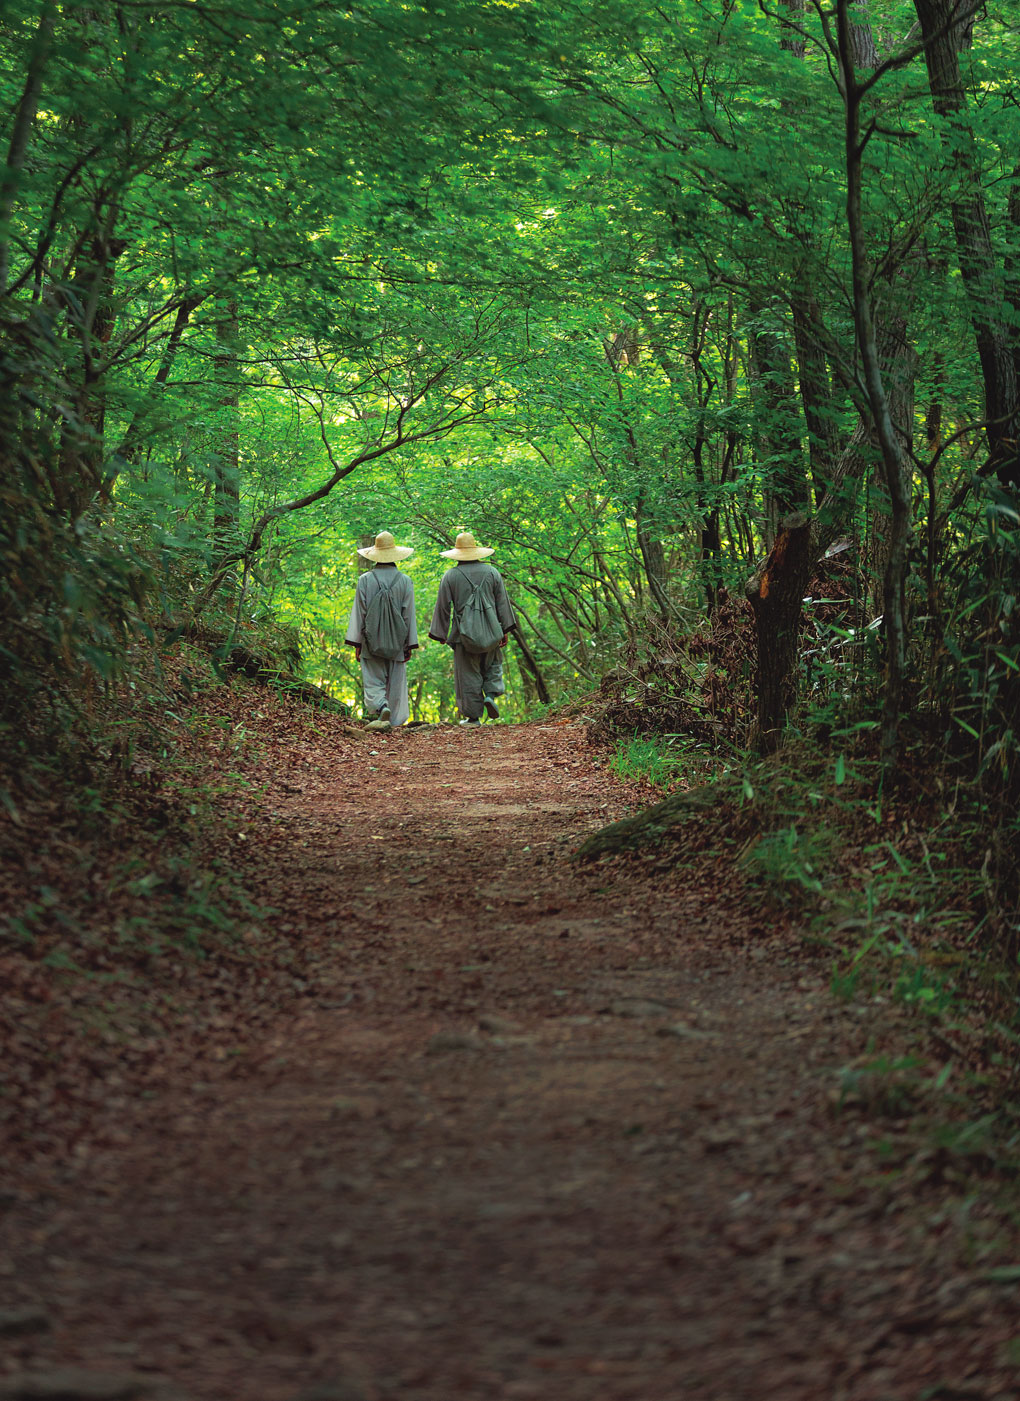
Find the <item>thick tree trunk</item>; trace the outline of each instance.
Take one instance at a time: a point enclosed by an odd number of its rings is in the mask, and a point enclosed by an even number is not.
[[[781,520],[791,513],[805,509],[807,498],[801,440],[801,429],[789,347],[780,331],[770,324],[770,313],[760,302],[751,301],[752,324],[749,337],[757,392],[760,454],[763,459],[762,478],[766,544],[770,548],[777,538]]]
[[[797,512],[780,522],[776,540],[765,563],[749,580],[745,590],[754,612],[757,654],[756,690],[757,694],[757,718],[752,744],[759,752],[770,753],[779,748],[786,717],[795,697],[795,673],[802,600],[813,562],[810,522],[805,512]]]
[[[105,230],[97,234],[79,260],[73,284],[73,297],[69,292],[65,300],[72,329],[80,341],[81,354],[72,401],[72,412],[64,423],[61,436],[60,467],[66,510],[73,520],[80,518],[107,487],[105,433],[106,403],[106,349],[115,327],[114,279],[116,262],[128,245]],[[96,221],[100,222],[101,212],[96,210]]]
[[[851,0],[849,18],[849,35],[853,53],[855,67],[859,69],[873,69],[878,66],[879,59],[868,12],[868,0]]]
[[[950,206],[961,275],[966,288],[985,391],[986,431],[991,468],[1005,485],[1020,486],[1020,384],[1018,380],[1017,336],[1003,322],[1002,309],[1007,303],[1003,269],[997,265],[982,184],[981,160],[971,122],[959,61],[959,49],[969,42],[969,32],[953,18],[963,7],[958,0],[914,0],[925,44],[924,53],[934,110],[942,120],[945,157],[958,176],[958,188]]]
[[[1013,326],[1020,326],[1020,253],[1014,252],[1006,257],[1006,295],[1013,314]],[[1020,164],[1013,171],[1007,206],[1012,235],[1011,246],[1014,250],[1020,249]],[[1020,333],[1013,337],[1013,352],[1014,370],[1018,383],[1020,383]]]
[[[904,588],[910,521],[909,472],[893,420],[890,399],[882,372],[866,252],[862,201],[863,189],[863,155],[866,142],[861,133],[860,106],[863,94],[856,78],[848,0],[837,0],[840,76],[845,108],[845,156],[847,183],[847,229],[851,252],[854,320],[864,379],[880,449],[890,508],[889,556],[884,581],[884,628],[886,643],[886,678],[881,741],[883,760],[888,768],[898,757],[907,639]]]

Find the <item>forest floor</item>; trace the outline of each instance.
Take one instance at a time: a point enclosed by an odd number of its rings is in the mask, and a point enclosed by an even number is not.
[[[571,853],[590,832],[655,796],[612,776],[575,723],[421,727],[378,737],[323,718],[267,742],[256,765],[262,790],[231,837],[231,859],[301,958],[286,994],[239,972],[245,959],[258,969],[257,934],[204,1012],[138,1068],[113,1076],[75,1150],[45,1173],[36,1165],[1,1200],[0,1397],[186,1398],[196,1401],[738,1401],[1008,1401],[1020,1394],[1017,1242],[994,1190],[947,1169],[929,1113],[897,1097],[897,1065],[934,1079],[940,1063],[904,1010],[884,999],[835,1000],[827,961],[743,890],[723,855],[579,864]]]

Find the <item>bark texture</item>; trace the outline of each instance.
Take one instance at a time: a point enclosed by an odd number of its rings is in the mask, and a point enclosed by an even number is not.
[[[764,564],[747,582],[746,593],[754,613],[757,655],[756,693],[757,697],[757,717],[752,745],[761,752],[769,754],[779,747],[787,713],[794,699],[798,633],[803,595],[813,563],[810,520],[805,513],[799,512],[785,518],[780,524],[775,542]]]
[[[910,523],[909,473],[894,422],[890,395],[882,372],[863,217],[863,155],[867,140],[861,129],[861,103],[865,90],[857,83],[854,58],[855,50],[847,0],[838,0],[837,17],[841,89],[845,106],[845,154],[847,185],[847,227],[851,252],[854,320],[865,386],[881,454],[884,480],[890,507],[890,524],[883,594],[886,649],[886,673],[881,747],[885,764],[890,767],[897,759],[907,641],[907,628],[904,603],[904,584]]]
[[[781,521],[792,512],[804,509],[808,502],[801,443],[802,431],[791,361],[790,347],[780,327],[775,324],[767,308],[755,302],[752,306],[752,328],[749,337],[752,355],[752,366],[757,385],[758,413],[761,426],[758,437],[761,456],[766,545],[771,546],[777,538]]]
[[[959,50],[969,44],[969,27],[974,21],[956,22],[955,17],[964,9],[959,0],[914,0],[924,42],[924,54],[934,111],[942,120],[943,142],[947,161],[958,176],[957,191],[950,206],[960,271],[968,296],[984,387],[990,467],[1005,485],[1020,486],[1020,459],[1017,440],[1020,429],[1020,393],[1016,339],[1002,320],[1002,309],[1007,303],[1004,271],[997,263],[983,190],[980,154],[969,117],[967,96],[959,61]]]
[[[213,533],[215,564],[236,546],[239,527],[240,476],[239,367],[238,349],[239,341],[238,309],[236,301],[229,299],[222,304],[216,326],[216,343],[215,370],[218,387],[218,405],[221,417],[214,458],[214,478],[215,488]]]

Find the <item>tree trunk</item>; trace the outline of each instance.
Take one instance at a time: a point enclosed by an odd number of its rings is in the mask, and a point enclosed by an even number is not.
[[[794,295],[792,306],[794,335],[800,393],[808,439],[809,466],[813,493],[816,507],[820,504],[838,456],[837,436],[832,391],[825,355],[813,330],[814,325],[821,320],[821,313],[813,294],[802,286]]]
[[[25,164],[32,127],[34,123],[42,88],[42,80],[52,44],[57,12],[56,0],[43,0],[37,29],[29,51],[28,69],[23,90],[16,111],[10,140],[0,182],[0,298],[6,293],[10,266],[10,222],[15,206],[18,184]]]
[[[692,450],[694,474],[698,486],[697,509],[700,522],[700,554],[702,579],[709,614],[714,609],[721,581],[720,557],[722,552],[719,499],[710,493],[705,464],[705,450],[709,443],[706,427],[706,414],[716,382],[705,366],[703,356],[712,313],[704,303],[695,302],[691,323],[692,337],[690,354],[694,377],[694,387],[699,411]],[[678,396],[684,391],[681,376],[652,317],[652,342],[657,357],[671,385]],[[731,404],[734,396],[729,348],[726,359],[727,402]],[[732,346],[733,330],[732,298],[727,311],[728,343]],[[725,481],[731,457],[728,451],[723,464],[720,485]]]
[[[1006,277],[1006,295],[1013,314],[1013,326],[1020,326],[1020,253],[1014,251],[1006,257],[1005,267]],[[1020,249],[1020,164],[1013,171],[1007,206],[1008,217],[1011,227],[1011,249],[1016,250]],[[1013,351],[1014,373],[1020,385],[1020,333],[1013,337]]]
[[[510,634],[513,641],[518,649],[519,655],[518,659],[522,677],[522,682],[527,676],[533,684],[535,695],[539,703],[548,705],[551,701],[551,696],[546,683],[535,658],[518,628]]]
[[[941,119],[946,160],[956,171],[960,183],[950,206],[960,270],[968,298],[984,386],[986,427],[990,467],[1005,485],[1020,486],[1020,459],[1017,444],[1020,433],[1020,385],[1018,381],[1016,334],[1011,335],[1000,314],[1007,301],[1003,270],[997,264],[982,184],[981,161],[969,115],[958,55],[970,38],[965,26],[953,23],[960,0],[914,0],[925,44],[924,53],[934,110]]]
[[[364,713],[364,697],[363,680],[360,666],[355,665],[356,674],[355,685],[357,707]],[[375,565],[359,553],[356,556],[356,572],[359,579],[365,573],[370,571]],[[375,534],[363,534],[357,538],[357,549],[368,548],[375,544]]]
[[[661,540],[646,529],[643,502],[643,496],[639,496],[635,508],[635,534],[645,574],[651,594],[662,617],[668,623],[672,617],[668,597],[668,579],[664,549]]]
[[[222,304],[216,325],[217,352],[215,356],[214,375],[218,390],[217,439],[214,449],[213,465],[214,475],[213,568],[217,568],[221,559],[236,549],[239,533],[240,470],[239,395],[239,330],[237,304],[232,298]]]
[[[665,556],[661,540],[649,532],[645,526],[644,493],[639,489],[635,506],[636,538],[644,572],[653,599],[665,622],[670,623],[672,612],[669,603]],[[619,367],[638,362],[639,356],[638,328],[634,326],[621,331],[604,343],[606,359],[613,373],[617,396],[624,423],[626,442],[625,452],[628,463],[636,478],[640,480],[640,457],[637,439],[626,408]]]
[[[697,505],[701,522],[700,537],[700,565],[703,585],[706,594],[707,610],[710,615],[715,608],[722,579],[721,562],[722,546],[720,528],[720,517],[718,500],[709,505],[705,498],[706,478],[703,459],[706,440],[703,418],[699,418],[693,449],[693,460],[694,474],[698,487]]]
[[[797,512],[780,522],[776,540],[765,563],[748,581],[745,591],[754,612],[757,656],[756,688],[757,696],[757,719],[751,745],[762,753],[774,752],[780,745],[785,719],[795,697],[795,672],[802,600],[814,559],[809,518],[804,512]]]
[[[907,325],[904,317],[891,315],[882,323],[878,336],[878,356],[892,421],[901,449],[903,466],[909,480],[908,456],[912,449],[917,354],[907,335]],[[875,616],[885,608],[885,576],[890,562],[893,511],[882,473],[875,473],[869,514],[866,559],[872,606]],[[878,447],[874,426],[869,424],[868,435],[871,443]]]
[[[116,261],[128,247],[126,241],[115,238],[107,227],[96,234],[79,260],[73,283],[74,295],[65,298],[69,320],[80,341],[80,359],[72,401],[72,412],[64,423],[61,435],[60,466],[67,511],[73,520],[83,515],[106,487],[105,419],[106,415],[106,348],[112,336],[116,318],[113,293]],[[96,223],[102,225],[101,210],[95,210]]]
[[[881,742],[884,765],[891,768],[898,756],[907,637],[904,590],[910,521],[909,475],[894,424],[889,397],[882,372],[866,254],[862,201],[863,189],[863,155],[867,139],[861,136],[860,107],[863,93],[856,79],[848,0],[837,0],[837,23],[841,85],[845,109],[845,156],[847,183],[847,226],[851,252],[854,320],[864,379],[879,444],[891,511],[888,563],[884,581],[884,628],[886,643],[886,677]]]
[[[797,408],[789,347],[783,335],[772,325],[770,312],[759,300],[751,303],[751,327],[749,336],[754,374],[757,384],[760,453],[763,459],[762,478],[766,545],[770,548],[777,538],[781,521],[791,513],[803,510],[807,503],[801,441],[801,425]]]
[[[200,295],[185,297],[179,307],[158,368],[146,397],[136,410],[120,444],[117,455],[124,463],[136,464],[140,455],[145,430],[168,380],[182,339],[192,313],[205,298]]]
[[[861,480],[871,472],[881,457],[881,449],[873,418],[862,415],[849,440],[831,468],[817,516],[813,524],[813,548],[817,559],[838,537],[851,530]],[[880,371],[890,388],[890,407],[896,431],[905,449],[912,444],[914,391],[917,356],[908,338],[906,312],[910,309],[911,285],[896,302],[896,289],[889,287],[889,310],[876,326],[877,348]],[[891,512],[884,496],[886,516]]]

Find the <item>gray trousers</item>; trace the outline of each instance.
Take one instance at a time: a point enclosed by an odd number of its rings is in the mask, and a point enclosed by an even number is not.
[[[470,653],[459,644],[454,645],[454,669],[455,693],[459,711],[465,718],[480,719],[483,713],[483,695],[499,696],[505,693],[502,665],[502,648],[498,646],[484,654]]]
[[[364,695],[364,709],[367,717],[373,716],[387,703],[391,709],[390,723],[395,728],[404,724],[410,715],[407,686],[406,663],[402,660],[389,660],[372,655],[363,650],[360,661]]]

